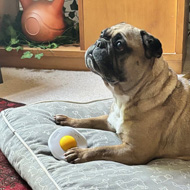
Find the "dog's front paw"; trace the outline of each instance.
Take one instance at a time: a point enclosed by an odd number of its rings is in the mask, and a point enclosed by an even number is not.
[[[70,118],[64,115],[56,115],[55,117],[54,115],[55,122],[56,124],[64,126],[72,126],[72,118]]]
[[[89,161],[88,158],[88,148],[82,148],[74,147],[76,148],[72,148],[68,150],[65,154],[65,159],[66,157],[67,162],[74,164],[79,163],[83,163]]]

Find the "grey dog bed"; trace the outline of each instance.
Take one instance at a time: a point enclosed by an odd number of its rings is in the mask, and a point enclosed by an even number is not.
[[[34,190],[54,190],[58,189],[75,190],[103,190],[107,189],[120,190],[141,190],[139,189],[177,190],[181,189],[185,190],[190,188],[190,162],[174,159],[162,159],[154,160],[145,165],[130,166],[110,161],[96,161],[80,164],[70,164],[64,161],[57,160],[52,156],[48,147],[48,139],[52,132],[61,126],[55,124],[53,116],[57,114],[63,114],[77,118],[85,118],[108,114],[112,100],[105,100],[86,104],[63,102],[47,102],[24,106],[25,107],[7,109],[0,114],[0,148],[13,166],[23,179],[25,179]],[[78,129],[87,139],[88,147],[94,147],[106,145],[113,145],[121,143],[117,135],[111,132],[88,129]]]

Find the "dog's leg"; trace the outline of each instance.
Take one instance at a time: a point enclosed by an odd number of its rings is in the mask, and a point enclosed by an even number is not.
[[[108,115],[105,115],[97,117],[92,118],[78,119],[68,117],[64,115],[56,115],[55,118],[55,122],[60,125],[65,126],[71,126],[77,128],[86,128],[99,129],[104,130],[111,131],[115,132],[115,130],[108,125],[107,121]]]
[[[139,151],[140,155],[135,152],[136,148],[126,142],[126,140],[122,138],[123,136],[121,133],[120,137],[123,143],[119,145],[109,146],[105,146],[93,148],[81,148],[77,147],[69,149],[65,154],[66,159],[70,163],[82,163],[90,161],[99,160],[108,160],[126,164],[130,165],[135,164],[144,164],[148,162],[150,160],[146,158],[144,152]],[[65,126],[72,126],[78,128],[91,128],[105,130],[114,131],[107,123],[107,115],[94,118],[82,119],[78,119],[70,118],[66,116],[62,115],[56,115],[55,118],[56,123]]]
[[[69,149],[65,154],[67,161],[70,163],[76,164],[77,163],[81,163],[98,160],[106,160],[113,161],[125,164],[131,165],[140,164],[144,164],[148,162],[150,160],[146,159],[142,159],[144,158],[140,156],[136,156],[135,152],[131,149],[130,145],[126,144],[128,143],[123,143],[123,144],[111,146],[106,146],[94,148],[84,148],[82,149],[77,147],[75,148]]]

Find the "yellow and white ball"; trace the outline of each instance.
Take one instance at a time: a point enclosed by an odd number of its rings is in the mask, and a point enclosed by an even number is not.
[[[75,147],[86,148],[87,146],[87,142],[84,136],[81,134],[75,129],[71,127],[63,127],[56,129],[50,136],[48,141],[48,145],[51,152],[54,157],[60,160],[65,160],[65,158],[64,153],[71,148]]]

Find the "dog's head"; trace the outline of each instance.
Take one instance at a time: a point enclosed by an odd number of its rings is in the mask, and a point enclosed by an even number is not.
[[[137,80],[142,77],[143,73],[152,68],[151,67],[154,62],[155,58],[160,58],[162,54],[162,49],[160,41],[156,38],[144,31],[125,23],[121,23],[104,30],[102,32],[99,39],[95,43],[95,44],[89,47],[85,55],[85,59],[87,67],[92,71],[102,77],[104,81],[112,85],[115,85],[121,82],[124,82],[134,80],[134,76]]]

